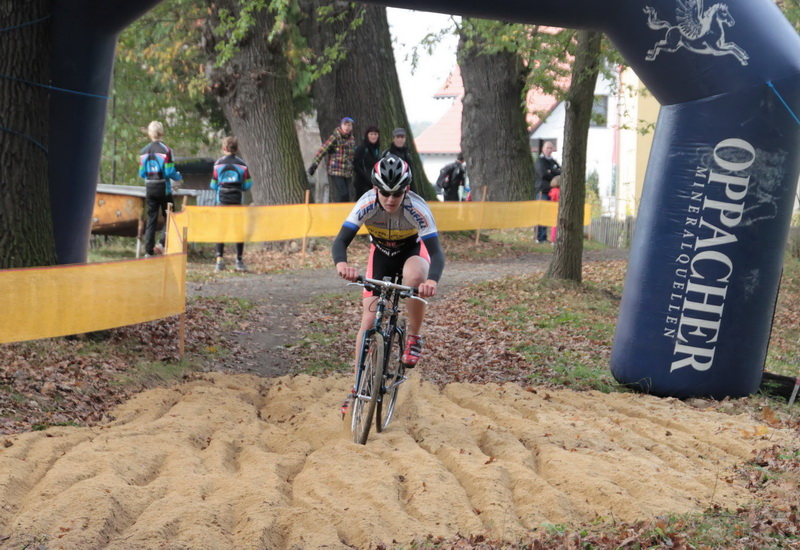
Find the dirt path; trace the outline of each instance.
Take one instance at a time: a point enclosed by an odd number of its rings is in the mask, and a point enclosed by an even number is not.
[[[346,287],[345,282],[337,277],[334,270],[330,269],[305,270],[280,274],[227,277],[203,283],[188,284],[187,296],[232,296],[252,300],[262,321],[248,330],[232,333],[231,337],[239,340],[244,351],[236,356],[220,359],[224,366],[232,370],[270,377],[280,376],[293,372],[291,358],[281,350],[296,341],[303,328],[294,326],[299,307],[320,294],[342,294],[355,291]],[[444,297],[449,292],[466,284],[500,278],[507,276],[546,270],[552,256],[542,253],[529,253],[518,257],[474,262],[448,262],[440,286],[440,297]],[[584,261],[627,259],[627,250],[607,249],[584,252]]]

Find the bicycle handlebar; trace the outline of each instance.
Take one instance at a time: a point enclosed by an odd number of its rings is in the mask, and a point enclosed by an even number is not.
[[[418,288],[401,285],[387,281],[372,279],[358,275],[356,282],[347,283],[350,285],[356,285],[361,286],[369,290],[376,290],[376,287],[383,287],[398,290],[401,297],[414,299],[422,302],[428,305],[428,301],[418,296]]]

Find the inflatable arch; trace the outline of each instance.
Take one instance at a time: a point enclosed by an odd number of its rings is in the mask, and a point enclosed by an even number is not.
[[[379,0],[372,3],[404,8],[575,28],[592,28],[606,33],[662,106],[649,162],[612,353],[611,370],[618,381],[661,396],[744,396],[759,389],[800,167],[800,92],[800,38],[771,0],[616,0],[608,3],[595,0]],[[73,242],[83,242],[88,231],[105,103],[79,98],[66,98],[80,109],[55,104],[52,113],[51,176],[55,221],[60,258],[76,260]],[[158,0],[56,0],[60,10],[69,18],[57,23],[55,73],[69,89],[90,78],[98,95],[107,93],[114,38],[124,21],[153,6]],[[75,135],[90,134],[91,142],[83,152],[86,172],[66,181],[60,176],[77,164],[69,140]],[[79,63],[82,72],[73,75],[72,68]],[[89,11],[102,5],[105,14]],[[81,213],[66,213],[68,206]],[[64,201],[71,192],[75,200]]]

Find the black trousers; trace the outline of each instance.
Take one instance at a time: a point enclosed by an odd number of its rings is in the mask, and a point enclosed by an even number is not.
[[[548,231],[549,227],[545,226],[537,226],[536,240],[540,242],[548,241]],[[549,194],[541,192],[537,192],[536,196],[536,200],[544,200],[549,201],[550,199]]]
[[[332,197],[331,195],[332,202],[351,202],[349,187],[350,185],[350,178],[330,175],[329,179],[332,185]]]
[[[244,243],[235,243],[237,259],[241,259],[243,255]],[[225,243],[216,243],[216,256],[221,258],[224,254],[224,249]]]
[[[144,238],[145,242],[145,254],[154,255],[155,239],[159,214],[162,213],[166,221],[167,210],[169,203],[174,205],[173,196],[162,193],[152,193],[148,190],[145,197],[146,203],[146,221]],[[165,242],[165,237],[167,229],[165,226],[164,231],[159,241],[163,246]]]

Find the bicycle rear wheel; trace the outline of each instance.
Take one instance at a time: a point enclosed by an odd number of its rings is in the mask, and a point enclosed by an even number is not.
[[[383,375],[384,343],[382,335],[377,333],[372,336],[371,342],[363,360],[363,371],[353,404],[352,417],[352,433],[354,441],[359,444],[365,444],[367,440],[372,421],[379,398]]]
[[[397,401],[400,385],[405,379],[404,373],[405,369],[400,360],[403,352],[404,339],[406,330],[404,318],[400,318],[394,331],[387,345],[387,361],[383,375],[385,393],[378,402],[377,409],[376,428],[379,433],[388,427],[393,415]]]

